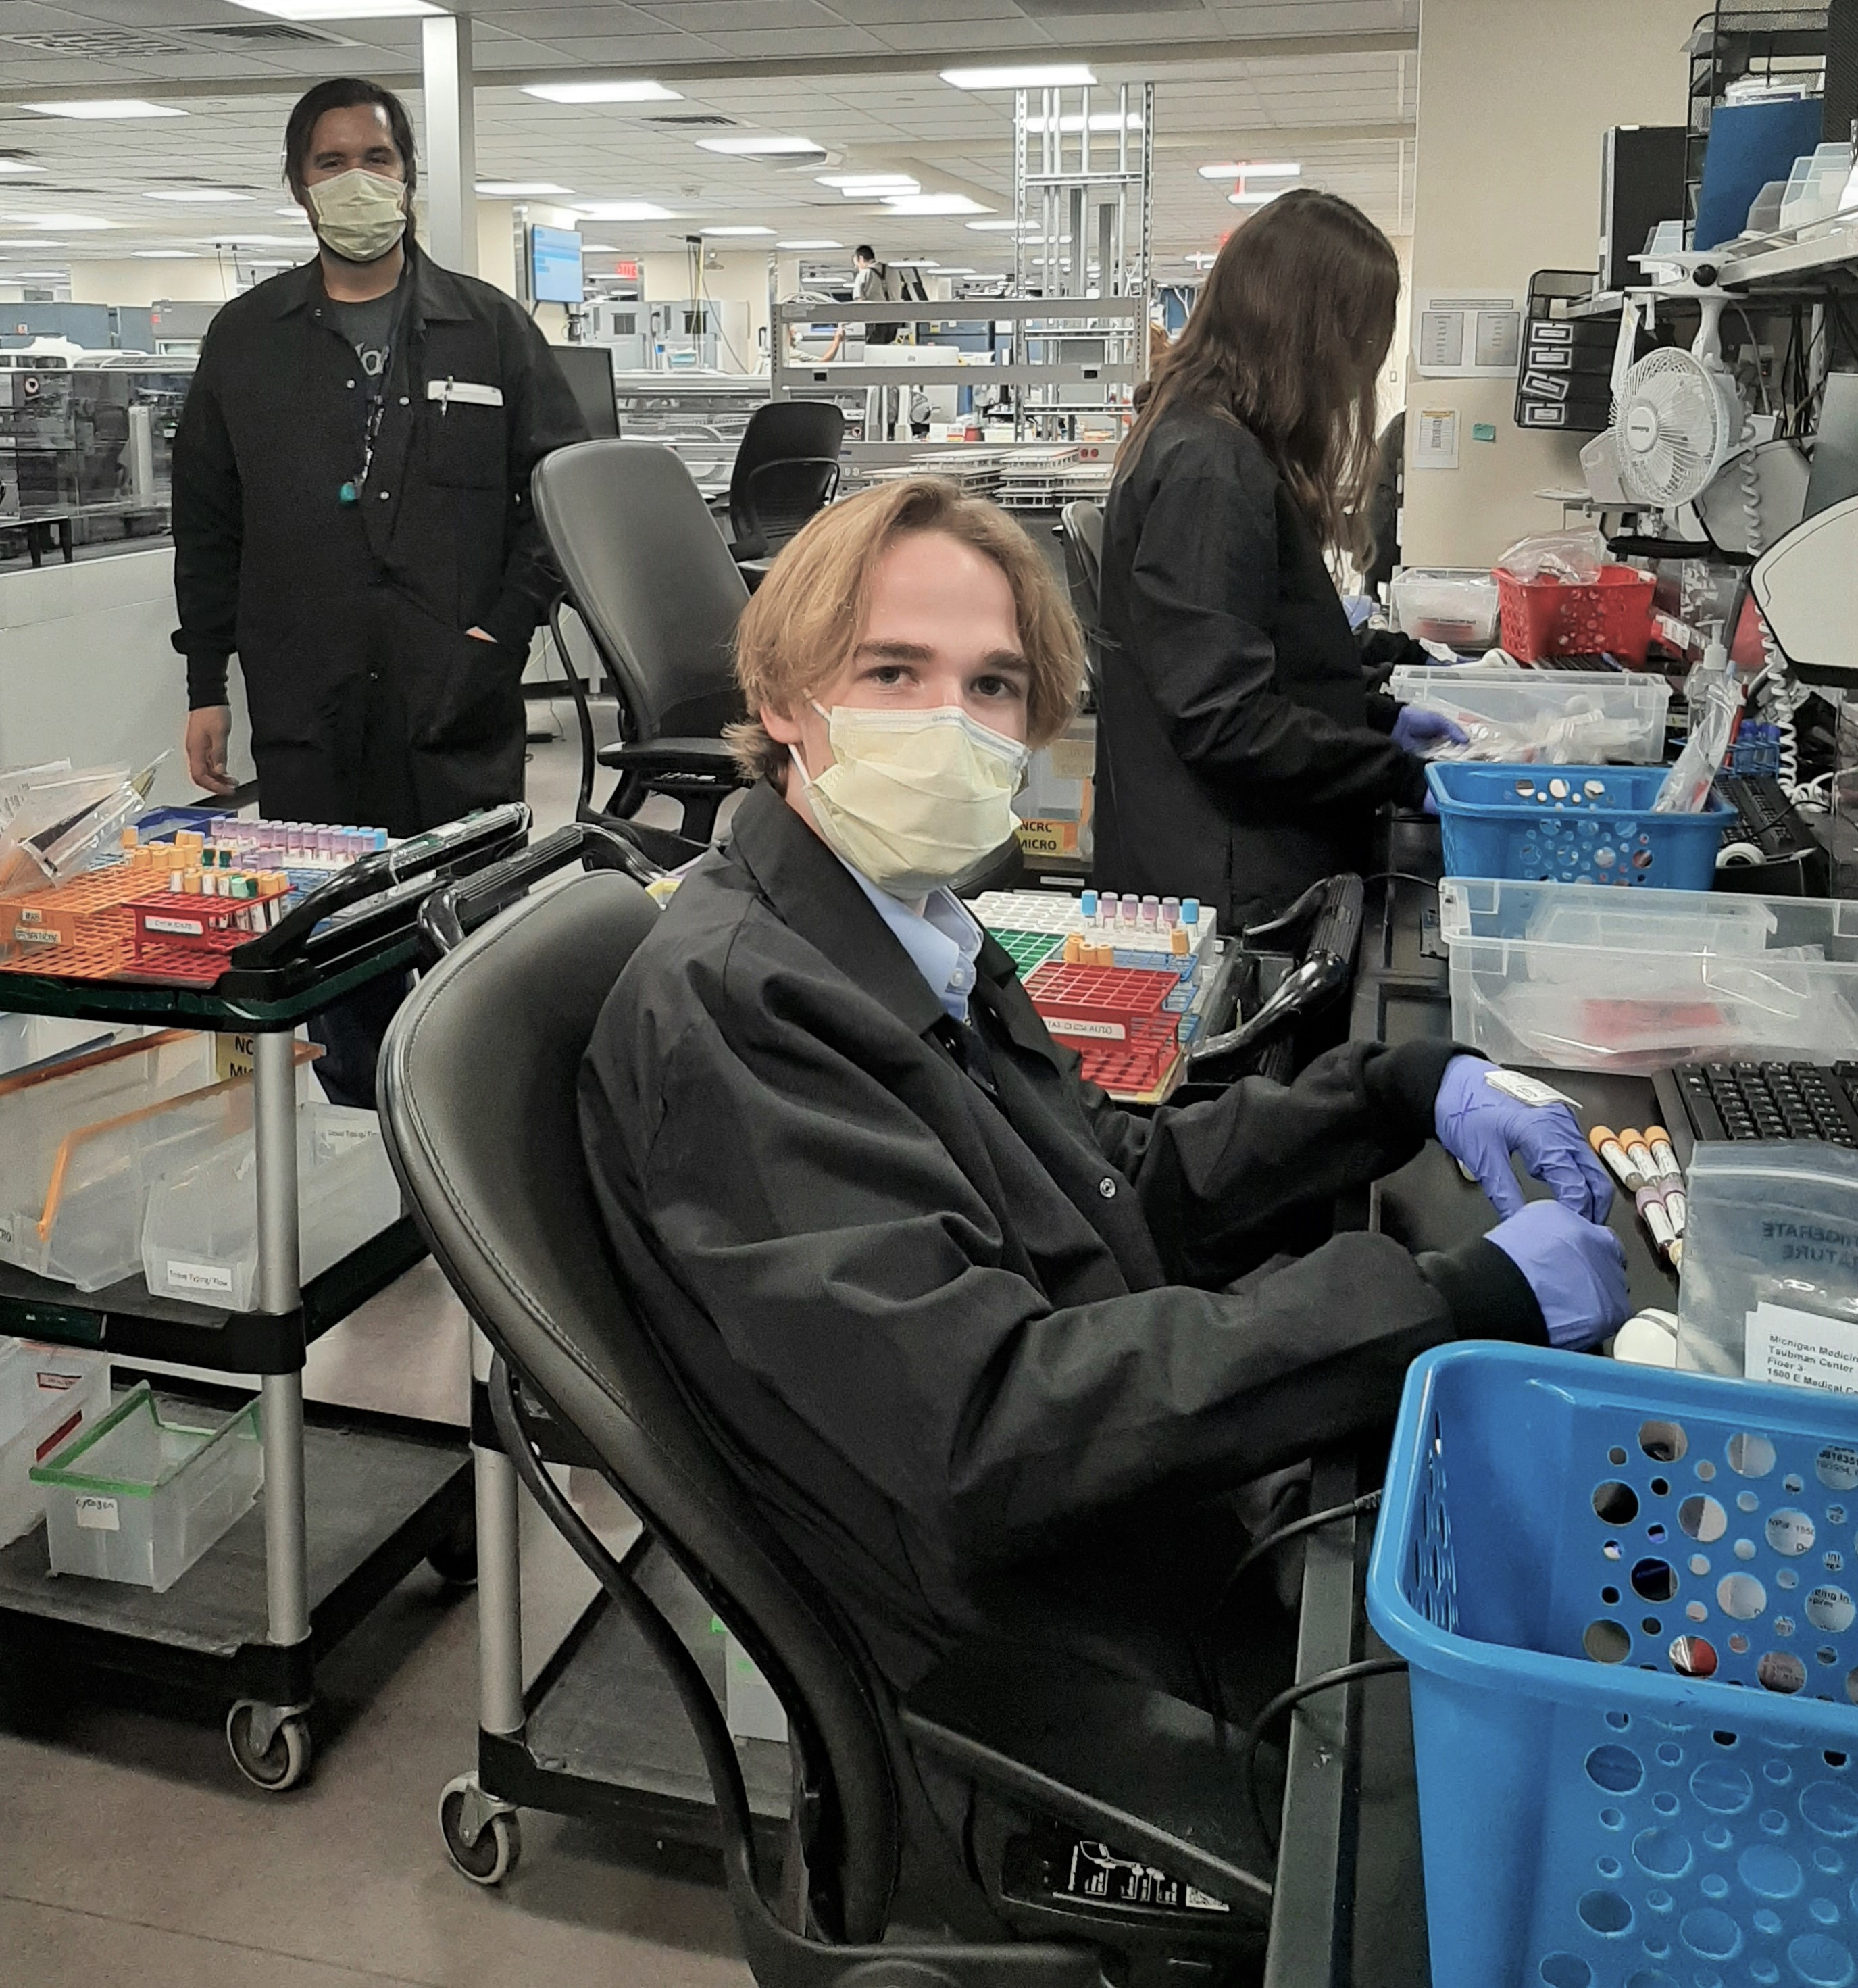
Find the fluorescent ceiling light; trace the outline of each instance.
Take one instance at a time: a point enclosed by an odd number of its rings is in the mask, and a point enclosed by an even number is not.
[[[21,107],[41,115],[81,120],[129,119],[177,117],[187,114],[179,109],[154,104],[140,99],[79,100],[25,104]]]
[[[0,275],[0,280],[18,282],[39,281],[68,281],[69,272],[64,269],[35,271],[20,270],[7,272]]]
[[[682,100],[681,94],[652,80],[619,80],[603,82],[551,83],[525,86],[525,93],[543,100],[565,104],[671,101]]]
[[[1085,64],[1035,64],[1010,66],[947,69],[941,72],[941,79],[955,87],[972,90],[1051,87],[1094,85],[1097,80],[1092,69]]]
[[[13,214],[7,218],[44,233],[96,232],[113,229],[117,223],[96,217],[66,214],[36,215]]]
[[[1299,163],[1260,163],[1226,161],[1208,164],[1198,168],[1199,177],[1211,180],[1243,178],[1293,178],[1300,176],[1302,168]]]
[[[777,248],[791,251],[822,251],[842,249],[844,245],[837,240],[822,238],[806,238],[802,239],[785,239],[777,242]]]
[[[934,260],[918,256],[907,256],[896,259],[897,266],[919,270],[939,269],[941,265]]]
[[[228,189],[212,188],[192,188],[144,192],[144,197],[154,200],[179,204],[215,205],[248,202],[253,196]]]
[[[1211,267],[1218,258],[1215,253],[1208,252],[1194,252],[1184,256],[1181,259],[1189,264],[1202,269]]]
[[[816,176],[815,183],[835,188],[846,194],[877,194],[887,191],[900,193],[914,191],[920,189],[920,182],[907,174],[900,173],[836,174]]]
[[[956,194],[920,194],[884,196],[884,204],[892,212],[901,215],[925,216],[981,214],[988,211],[983,205],[965,195]]]
[[[708,226],[705,225],[699,232],[706,237],[762,237],[772,235],[775,232],[772,228],[754,225]]]
[[[474,190],[478,196],[495,198],[519,198],[570,194],[572,190],[554,182],[497,181],[477,183]]]
[[[309,219],[302,208],[294,204],[271,210],[274,214],[280,217],[290,218],[306,226],[309,225]]]
[[[49,246],[66,246],[62,241],[51,241],[32,238],[10,238],[0,240],[0,250],[17,250],[29,249],[37,252]]]
[[[1267,191],[1235,191],[1227,196],[1228,203],[1238,207],[1258,207],[1273,201],[1288,189],[1280,188]]]
[[[200,259],[195,251],[177,249],[152,249],[131,252],[136,259]]]
[[[747,134],[739,136],[700,139],[695,141],[700,148],[721,154],[749,157],[793,154],[824,154],[826,148],[804,137]]]
[[[0,176],[23,175],[42,173],[46,170],[44,167],[15,160],[0,158]]]
[[[310,244],[295,238],[269,234],[238,233],[200,238],[208,245],[216,247],[282,246],[301,250],[307,249]]]
[[[595,242],[583,242],[583,253],[605,254],[619,254],[618,245]]]
[[[326,22],[436,15],[446,11],[428,0],[233,0],[233,3],[250,11],[287,20],[302,22]]]
[[[1022,239],[1042,239],[1042,230],[1037,224],[1022,224],[1011,219],[989,219],[969,221],[964,225],[973,232],[1011,233],[1019,229]]]
[[[577,204],[574,211],[585,218],[599,221],[651,221],[671,218],[668,210],[652,202],[637,200],[620,200]]]
[[[1123,128],[1136,132],[1142,128],[1141,114],[1133,112],[1126,113],[1091,113],[1087,122],[1090,132],[1116,132]],[[1028,118],[1025,127],[1029,131],[1039,134],[1052,128],[1062,133],[1079,133],[1086,128],[1086,121],[1082,113],[1067,113],[1050,120],[1040,115]]]

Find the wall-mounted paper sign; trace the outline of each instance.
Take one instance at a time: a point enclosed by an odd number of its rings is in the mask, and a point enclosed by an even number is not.
[[[1414,442],[1410,466],[1415,470],[1456,470],[1459,466],[1458,439],[1459,415],[1457,408],[1421,408],[1408,416],[1413,425]]]
[[[1420,292],[1413,318],[1415,363],[1422,377],[1514,377],[1521,352],[1522,315],[1516,297],[1431,290]]]

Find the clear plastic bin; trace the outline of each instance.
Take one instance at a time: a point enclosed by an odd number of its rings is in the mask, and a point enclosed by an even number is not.
[[[1501,1061],[1641,1075],[1681,1060],[1795,1059],[1829,1063],[1858,1057],[1858,904],[1672,891],[1625,892],[1596,885],[1451,878],[1440,887],[1441,928],[1449,949],[1454,1037]]]
[[[1495,639],[1498,620],[1498,594],[1495,580],[1489,571],[1480,569],[1409,569],[1397,575],[1391,583],[1391,602],[1397,624],[1403,632],[1417,639],[1434,641],[1466,649],[1488,647]]]
[[[167,1172],[150,1190],[142,1232],[141,1264],[150,1292],[247,1310],[255,1301],[258,1273],[255,1143],[248,1132],[196,1162]],[[306,1280],[322,1273],[399,1216],[400,1194],[374,1113],[316,1104],[299,1114],[298,1144],[301,1275]]]
[[[1858,1155],[1816,1141],[1765,1143],[1725,1141],[1699,1144],[1687,1173],[1688,1213],[1679,1306],[1678,1364],[1684,1368],[1755,1381],[1858,1395]]]
[[[142,1383],[96,1427],[31,1473],[44,1490],[51,1572],[121,1581],[164,1592],[214,1545],[252,1505],[262,1485],[263,1468],[258,1404],[255,1399],[214,1428],[188,1427],[164,1419],[147,1383]]]
[[[1662,761],[1671,689],[1662,678],[1620,673],[1481,671],[1475,667],[1428,668],[1402,666],[1394,671],[1387,689],[1397,702],[1441,712],[1461,722],[1461,713],[1504,725],[1530,726],[1554,719],[1576,721],[1571,745],[1579,740],[1584,718],[1611,740],[1614,727],[1627,728],[1619,741],[1593,754],[1579,749],[1562,756],[1650,765]]]
[[[108,1024],[39,1015],[0,1013],[0,1077],[8,1076],[111,1046],[119,1035],[140,1036],[140,1030],[117,1031]]]
[[[110,1412],[110,1360],[100,1353],[0,1337],[0,1546],[11,1542],[35,1526],[44,1514],[44,1493],[30,1478],[32,1467],[69,1444],[80,1432],[93,1428]]]

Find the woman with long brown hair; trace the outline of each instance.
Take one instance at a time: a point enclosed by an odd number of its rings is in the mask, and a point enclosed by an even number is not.
[[[1268,205],[1228,238],[1122,451],[1107,508],[1103,565],[1094,874],[1106,890],[1199,896],[1231,924],[1251,922],[1281,910],[1317,878],[1364,864],[1373,813],[1384,801],[1420,805],[1427,790],[1416,746],[1446,723],[1370,692],[1363,658],[1326,561],[1326,553],[1353,548],[1357,510],[1374,463],[1376,377],[1391,346],[1400,273],[1391,243],[1359,209],[1333,194],[1299,189]]]

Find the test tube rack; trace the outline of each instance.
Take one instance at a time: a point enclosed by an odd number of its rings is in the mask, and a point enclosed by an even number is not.
[[[126,969],[133,957],[133,920],[124,908],[128,900],[149,888],[150,871],[146,865],[115,864],[80,875],[66,884],[0,901],[0,971],[96,979],[109,977]]]
[[[1057,933],[994,928],[990,935],[1008,953],[1022,982],[1045,962],[1062,950],[1063,937]]]
[[[1019,891],[984,893],[971,907],[980,922],[998,938],[1003,931],[1020,935],[1051,934],[1062,942],[1076,935],[1084,945],[1109,952],[1109,964],[1118,969],[1172,973],[1184,983],[1196,982],[1204,964],[1212,958],[1218,916],[1210,908],[1194,905],[1191,923],[1184,906],[1176,924],[1165,924],[1161,900],[1118,900],[1091,891],[1084,901],[1062,892]],[[1182,1010],[1191,1006],[1191,987],[1184,989],[1172,1005]],[[1095,917],[1086,915],[1086,904],[1104,908]],[[1133,902],[1138,908],[1135,918],[1122,915]]]
[[[1179,1016],[1169,1004],[1180,983],[1177,974],[1150,970],[1075,965],[1050,960],[1035,970],[1025,982],[1026,992],[1052,1035],[1079,1054],[1086,1080],[1117,1092],[1147,1093],[1162,1082],[1179,1050]]]
[[[289,884],[282,877],[259,882],[251,895],[235,897],[166,891],[132,900],[123,907],[133,919],[133,946],[136,969],[168,978],[212,981],[224,970],[228,955],[264,928],[252,919],[289,894]]]

